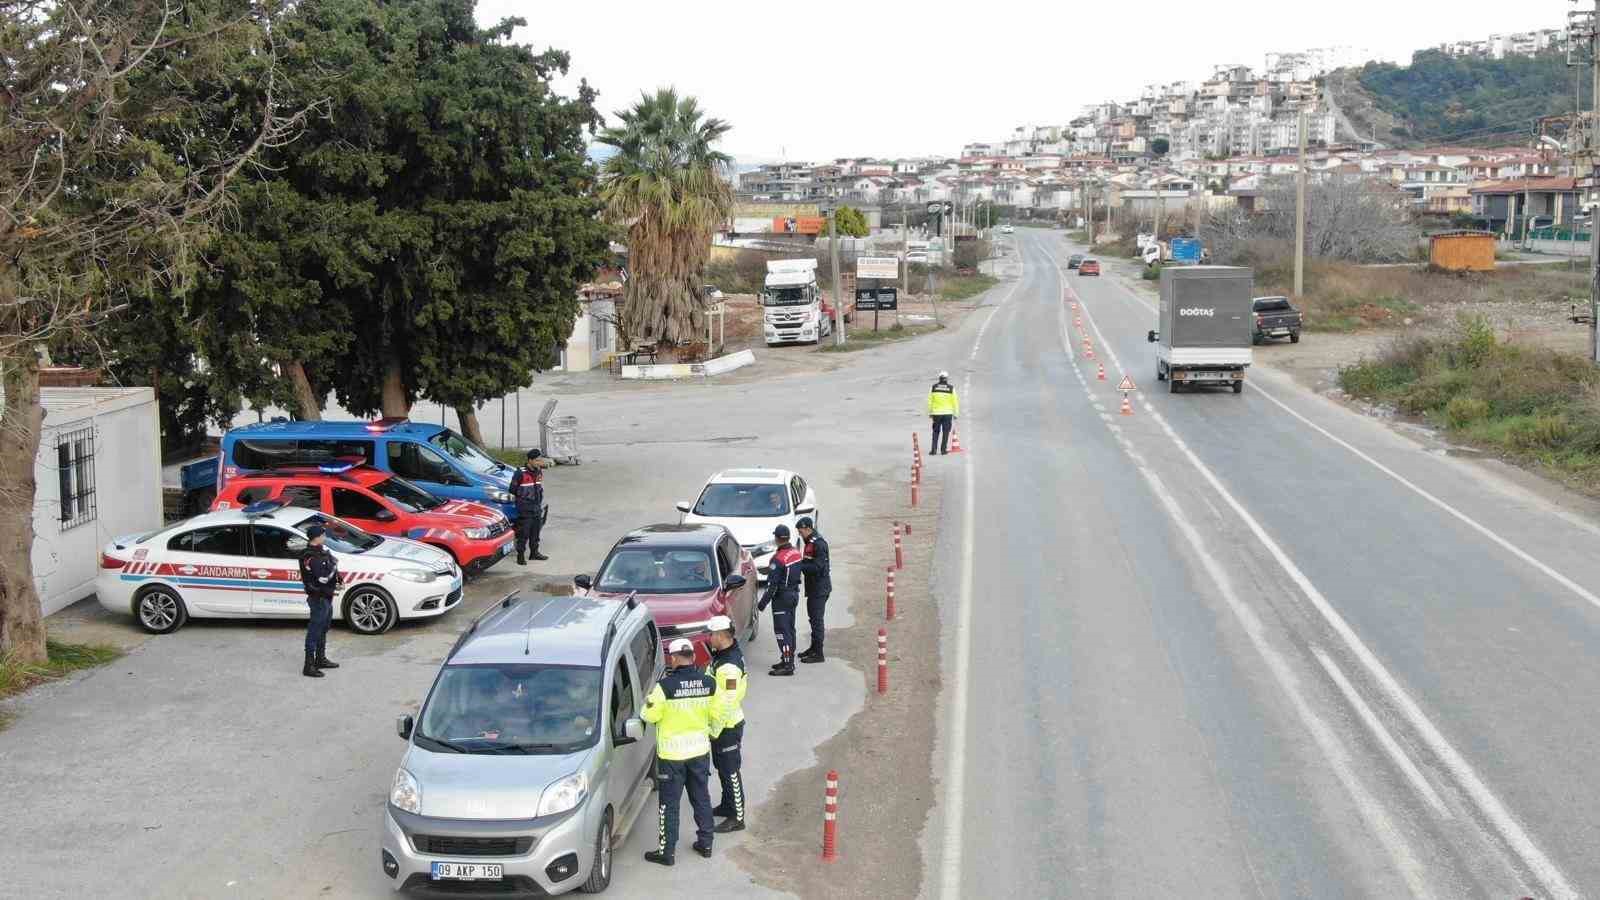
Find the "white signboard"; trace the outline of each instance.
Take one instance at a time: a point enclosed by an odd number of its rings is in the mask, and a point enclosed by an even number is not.
[[[898,278],[898,260],[894,257],[859,257],[856,266],[858,279],[888,279],[892,280]]]

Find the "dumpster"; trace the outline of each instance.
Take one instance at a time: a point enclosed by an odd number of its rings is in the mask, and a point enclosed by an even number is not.
[[[573,416],[562,416],[551,419],[548,428],[548,440],[543,452],[556,463],[580,464],[580,459],[577,432],[577,418]]]

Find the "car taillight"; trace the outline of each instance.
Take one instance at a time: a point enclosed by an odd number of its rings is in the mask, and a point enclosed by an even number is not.
[[[100,568],[105,569],[117,570],[122,568],[127,564],[128,560],[119,559],[102,552],[100,559]]]

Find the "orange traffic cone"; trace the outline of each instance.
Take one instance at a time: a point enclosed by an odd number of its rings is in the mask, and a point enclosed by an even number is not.
[[[960,442],[958,430],[952,427],[951,436],[951,443],[949,449],[949,453],[962,453],[963,449]]]
[[[1121,403],[1120,414],[1125,416],[1129,416],[1133,415],[1133,410],[1128,393],[1124,392]]]
[[[1103,363],[1097,363],[1098,369],[1097,380],[1102,381],[1107,381],[1105,369]]]

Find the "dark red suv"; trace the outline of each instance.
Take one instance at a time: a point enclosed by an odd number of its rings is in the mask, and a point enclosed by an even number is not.
[[[320,466],[301,466],[242,472],[230,478],[212,505],[212,510],[239,508],[258,501],[273,499],[334,515],[372,533],[407,538],[448,551],[459,566],[468,575],[481,573],[512,551],[514,539],[510,523],[499,510],[477,502],[439,498],[404,479],[376,469],[347,462]]]

